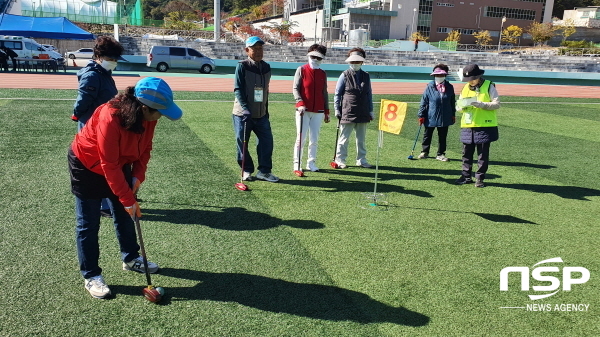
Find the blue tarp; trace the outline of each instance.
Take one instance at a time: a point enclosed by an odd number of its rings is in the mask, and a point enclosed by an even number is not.
[[[80,28],[64,17],[36,17],[22,16],[7,14],[0,15],[0,35],[8,35],[56,39],[66,39],[85,40],[94,39],[94,35]]]

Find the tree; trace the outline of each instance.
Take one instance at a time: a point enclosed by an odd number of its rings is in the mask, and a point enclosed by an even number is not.
[[[567,19],[566,21],[565,19],[563,26],[559,29],[561,30],[561,34],[563,37],[563,43],[567,38],[572,35],[576,32],[575,23],[573,19]]]
[[[491,43],[492,39],[488,30],[483,30],[485,31],[480,31],[472,35],[474,36],[476,40],[476,44],[481,47],[484,46],[488,45]]]
[[[428,36],[425,36],[421,34],[421,33],[417,31],[418,32],[413,32],[410,38],[410,40],[414,41],[414,40],[418,39],[420,41],[426,42],[429,38]]]
[[[445,41],[460,42],[461,37],[461,33],[457,30],[452,30],[448,35],[445,40]]]
[[[264,29],[268,29],[270,32],[279,36],[279,40],[282,44],[291,34],[291,29],[296,26],[298,26],[298,23],[294,21],[287,21],[280,24],[276,22],[271,22],[267,25],[262,26],[260,27]]]
[[[170,20],[184,21],[189,14],[190,14],[194,17],[191,21],[195,20],[196,15],[192,7],[188,4],[182,1],[171,1],[164,7],[164,11],[167,15]]]
[[[544,44],[556,35],[556,31],[561,28],[552,25],[552,23],[544,23],[532,22],[527,29],[527,33],[531,35],[534,43],[538,45]]]
[[[523,33],[523,29],[517,26],[513,25],[511,25],[504,29],[502,33],[502,41],[511,44],[517,44],[518,39],[519,40]]]

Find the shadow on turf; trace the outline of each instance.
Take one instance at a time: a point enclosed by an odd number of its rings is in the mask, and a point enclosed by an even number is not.
[[[288,226],[301,229],[321,229],[325,227],[322,223],[310,220],[284,220],[277,218],[265,213],[250,211],[244,208],[238,207],[230,207],[228,208],[217,208],[219,211],[191,209],[154,209],[144,208],[143,213],[143,220],[154,221],[160,221],[169,223],[189,225],[201,225],[217,229],[237,231],[254,230],[263,230],[273,228],[280,226]]]
[[[501,223],[518,223],[538,225],[536,223],[528,220],[509,215],[495,214],[464,211],[437,209],[426,208],[412,207],[399,206],[395,205],[390,205],[390,207],[401,207],[409,209],[422,210],[431,211],[446,212],[453,213],[474,214],[483,218],[489,221]]]
[[[279,184],[285,184],[298,186],[315,187],[328,192],[339,192],[343,191],[348,192],[370,192],[373,188],[374,181],[353,181],[345,179],[312,180],[302,178],[300,179],[292,179],[280,180]],[[434,196],[425,191],[417,190],[409,190],[401,186],[388,184],[384,183],[385,179],[382,178],[380,173],[376,191],[383,193],[396,192],[404,194],[408,194],[420,197],[429,198]],[[374,177],[374,170],[370,175]],[[351,172],[350,175],[356,172]]]
[[[436,180],[442,182],[454,182],[455,178],[449,180],[437,175],[446,175],[459,177],[461,173],[460,166],[456,169],[451,170],[445,169],[409,168],[411,167],[400,167],[380,166],[379,169],[378,176],[382,181],[403,179],[406,180]],[[325,172],[335,174],[351,176],[372,177],[374,178],[375,170],[371,169],[372,170],[362,170],[358,171],[354,170],[322,170]],[[502,176],[486,173],[486,180],[498,178]],[[399,174],[384,172],[386,171],[398,172]],[[445,165],[445,163],[440,162],[441,165]]]
[[[523,167],[528,167],[540,169],[548,169],[557,168],[556,166],[540,164],[527,163],[521,162],[515,162],[495,161],[490,161],[490,166],[496,165],[501,166]]]
[[[393,307],[373,299],[362,293],[338,287],[332,286],[291,282],[262,276],[239,273],[217,273],[205,272],[183,269],[165,268],[160,271],[161,275],[178,278],[199,281],[197,285],[190,287],[165,288],[165,295],[160,304],[167,305],[174,301],[203,300],[238,303],[242,305],[274,313],[285,313],[305,317],[333,321],[352,321],[360,323],[374,323],[385,322],[410,326],[423,326],[429,323],[429,317],[402,307]],[[111,285],[111,289],[117,294],[141,295],[142,287]]]
[[[531,191],[538,193],[545,193],[554,194],[560,197],[567,199],[590,201],[592,201],[586,197],[600,196],[600,190],[575,186],[557,186],[547,185],[525,184],[514,184],[492,183],[488,183],[486,180],[486,186],[500,187]]]

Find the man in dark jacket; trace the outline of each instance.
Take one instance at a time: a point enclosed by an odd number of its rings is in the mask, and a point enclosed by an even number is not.
[[[0,47],[0,70],[4,71],[8,71],[8,64],[7,62],[8,56]]]
[[[3,46],[2,49],[8,57],[9,58],[12,60],[13,70],[11,71],[16,71],[17,69],[17,63],[16,59],[18,56],[18,54],[11,49],[5,46]],[[6,66],[6,71],[8,71],[8,69]]]
[[[258,163],[256,178],[271,182],[276,182],[280,179],[272,173],[273,136],[269,119],[268,104],[269,87],[271,72],[269,64],[263,61],[263,48],[264,42],[258,36],[250,36],[245,43],[245,50],[249,58],[239,62],[235,71],[234,90],[235,98],[232,119],[237,141],[237,157],[238,163],[243,170],[243,180],[252,180],[252,174],[255,168],[252,158],[246,150],[244,159],[244,147],[250,136],[250,132],[254,132],[258,139],[257,149]]]

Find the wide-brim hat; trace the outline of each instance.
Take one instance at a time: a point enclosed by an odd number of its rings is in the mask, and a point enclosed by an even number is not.
[[[325,59],[325,55],[324,55],[317,51],[312,51],[307,54],[309,56],[315,56],[323,59],[324,57]]]
[[[436,68],[430,75],[430,76],[441,75],[448,75],[448,73],[444,70],[440,68]]]
[[[344,61],[347,63],[359,61],[360,62],[365,62],[365,58],[358,52],[354,52]]]
[[[247,38],[245,42],[245,46],[247,47],[251,47],[258,43],[262,45],[266,44],[265,43],[262,39],[257,36],[252,36],[248,38]]]
[[[466,66],[462,71],[462,81],[464,82],[468,82],[477,79],[483,75],[485,71],[480,69],[477,64],[473,64]]]
[[[169,85],[162,79],[154,77],[147,77],[139,81],[138,81],[134,89],[134,95],[141,103],[159,111],[163,115],[172,120],[177,120],[181,118],[183,113],[181,109],[173,102],[173,93]]]

